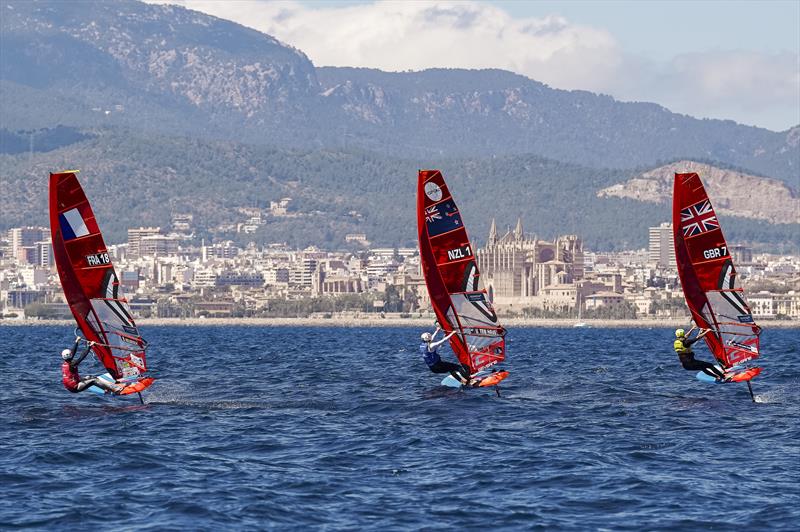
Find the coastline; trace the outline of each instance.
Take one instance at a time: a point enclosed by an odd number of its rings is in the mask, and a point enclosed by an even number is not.
[[[318,327],[409,327],[425,329],[433,326],[433,317],[419,318],[403,318],[370,316],[361,318],[345,317],[317,318],[312,317],[262,318],[145,318],[137,320],[138,325],[145,327],[162,326],[248,326],[271,327],[295,327],[299,326]],[[622,320],[588,319],[581,321],[589,328],[675,328],[688,326],[688,319],[634,319]],[[576,328],[577,319],[501,318],[503,325],[509,329],[518,327],[523,328],[539,327],[556,328]],[[73,320],[0,320],[0,326],[74,326]],[[786,329],[800,328],[800,320],[769,320],[758,323],[765,329],[776,328]]]

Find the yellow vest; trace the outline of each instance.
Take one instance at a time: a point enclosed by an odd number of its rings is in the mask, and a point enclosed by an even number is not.
[[[680,355],[689,354],[693,352],[691,348],[684,345],[682,339],[676,339],[674,342],[674,348],[677,354]]]

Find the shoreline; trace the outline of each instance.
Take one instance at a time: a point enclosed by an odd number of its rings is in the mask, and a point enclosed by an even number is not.
[[[318,318],[306,317],[266,318],[150,318],[137,320],[138,325],[146,327],[159,326],[237,326],[290,327],[305,326],[314,327],[399,327],[432,328],[434,318],[383,318],[370,316],[361,318],[346,317]],[[689,327],[687,319],[630,319],[624,320],[588,319],[581,321],[589,328],[609,329],[618,328],[670,328]],[[577,319],[500,318],[507,329],[540,327],[555,328],[576,328]],[[74,320],[40,320],[26,319],[24,320],[0,320],[0,326],[74,326]],[[770,320],[759,322],[764,329],[776,328],[785,329],[800,328],[800,320]]]

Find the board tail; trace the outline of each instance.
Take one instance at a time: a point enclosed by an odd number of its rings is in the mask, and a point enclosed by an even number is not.
[[[125,386],[119,395],[128,395],[141,392],[148,388],[155,380],[154,378],[148,377],[132,383]]]
[[[498,371],[481,380],[478,385],[480,387],[485,387],[494,386],[498,384],[509,376],[509,371]]]

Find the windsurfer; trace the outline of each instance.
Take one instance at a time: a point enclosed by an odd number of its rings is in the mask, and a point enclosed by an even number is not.
[[[718,380],[724,380],[726,376],[723,370],[711,363],[694,359],[695,354],[690,346],[710,332],[710,329],[702,329],[694,338],[690,338],[691,334],[698,327],[694,326],[687,333],[682,329],[675,330],[676,339],[674,342],[674,348],[684,369],[688,370],[701,371]]]
[[[75,343],[71,349],[64,349],[61,354],[63,360],[62,367],[62,383],[67,390],[74,393],[81,392],[94,385],[110,393],[117,394],[123,390],[124,386],[93,376],[85,376],[81,378],[78,372],[78,366],[86,357],[90,352],[92,347],[96,343],[92,341],[87,342],[86,350],[76,358],[75,355],[82,338],[76,337]]]
[[[421,334],[421,340],[424,342],[420,344],[420,352],[423,356],[425,362],[433,373],[449,373],[463,384],[468,384],[470,374],[469,369],[460,364],[443,361],[438,353],[438,348],[455,334],[455,330],[440,340],[434,341],[441,328],[437,325],[436,329],[433,334],[426,332]]]

